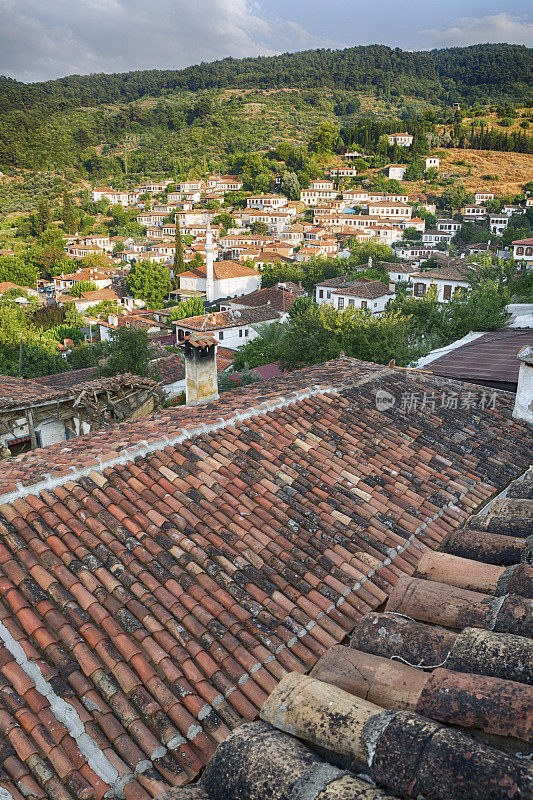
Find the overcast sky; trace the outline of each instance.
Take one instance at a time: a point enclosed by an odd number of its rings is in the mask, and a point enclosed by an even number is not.
[[[45,80],[74,73],[121,72],[135,69],[176,68],[229,56],[239,57],[323,47],[344,47],[362,44],[380,43],[412,50],[487,42],[503,42],[533,45],[533,6],[526,0],[448,0],[442,3],[435,0],[319,0],[0,0],[0,73],[25,81]]]

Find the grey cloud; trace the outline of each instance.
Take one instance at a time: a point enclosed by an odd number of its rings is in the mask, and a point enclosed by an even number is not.
[[[131,69],[175,68],[228,56],[242,57],[248,55],[273,54],[284,50],[329,45],[324,41],[311,35],[295,22],[268,17],[260,3],[247,0],[47,0],[0,0],[1,29],[0,38],[0,72],[28,81],[76,73],[127,71]]]
[[[481,43],[493,42],[497,43],[504,42],[533,46],[533,25],[521,18],[504,13],[500,13],[479,18],[466,17],[455,20],[453,25],[443,30],[430,29],[419,32],[431,38],[431,47],[454,46],[460,46]]]

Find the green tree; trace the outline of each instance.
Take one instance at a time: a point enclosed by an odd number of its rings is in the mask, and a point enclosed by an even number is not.
[[[379,242],[370,241],[365,243],[354,242],[354,246],[352,250],[352,261],[356,264],[362,264],[367,263],[370,256],[374,265],[381,261],[390,262],[398,261],[398,260],[393,250],[386,244]]]
[[[232,227],[234,223],[233,218],[230,213],[226,212],[222,212],[213,218],[213,225],[220,225],[224,231]]]
[[[150,371],[149,365],[152,355],[149,346],[148,334],[145,330],[131,329],[125,326],[120,326],[117,330],[112,332],[110,340],[104,350],[105,365],[100,368],[101,375],[108,376],[128,373],[141,376],[148,376]]]
[[[63,192],[62,215],[62,219],[64,228],[67,233],[72,234],[76,231],[76,218],[70,197],[67,191]]]
[[[198,251],[191,260],[187,264],[187,270],[201,269],[201,268],[205,267],[205,262],[200,253]]]
[[[407,166],[405,173],[405,180],[415,181],[419,180],[423,177],[425,170],[425,163],[422,159],[418,158],[414,158]]]
[[[140,260],[133,265],[128,275],[127,282],[128,287],[135,298],[145,301],[149,308],[161,308],[165,301],[171,288],[171,282],[170,273],[167,267],[148,260]]]
[[[268,235],[270,230],[268,224],[260,221],[256,221],[251,224],[250,229],[253,235]]]
[[[89,292],[97,291],[97,287],[95,283],[89,280],[83,280],[73,285],[71,289],[68,290],[68,294],[73,297],[80,298],[82,294]]]
[[[455,187],[449,187],[443,192],[438,201],[440,206],[444,208],[450,208],[453,210],[458,210],[466,204],[472,203],[474,199],[472,194],[468,192],[462,184]]]
[[[74,303],[67,303],[64,307],[64,317],[65,323],[71,326],[81,328],[85,325],[85,321],[83,315],[79,312],[77,310]]]
[[[179,274],[185,271],[186,267],[184,259],[184,254],[182,237],[180,227],[177,219],[175,219],[175,250],[173,264],[173,288],[175,289],[179,288]]]
[[[199,297],[193,297],[180,301],[177,305],[171,309],[168,318],[168,322],[172,321],[197,316],[203,315],[205,311],[204,301]]]
[[[315,130],[312,135],[308,147],[309,151],[321,155],[326,155],[334,152],[339,139],[339,130],[333,122],[329,121],[324,121]]]
[[[300,196],[300,187],[297,173],[285,171],[282,176],[280,188],[281,192],[290,200],[299,200]]]
[[[52,224],[52,213],[49,205],[46,200],[41,200],[38,205],[35,223],[35,232],[38,236],[43,233],[48,226]]]
[[[26,257],[18,254],[13,256],[8,255],[0,256],[0,282],[11,282],[21,286],[27,286],[31,287],[35,286],[38,273],[38,268],[31,260],[31,253]]]
[[[270,363],[274,363],[278,361],[282,352],[282,343],[286,332],[286,328],[284,324],[277,322],[270,324],[266,324],[253,326],[259,336],[251,340],[245,345],[239,347],[233,364],[233,369],[237,371]]]

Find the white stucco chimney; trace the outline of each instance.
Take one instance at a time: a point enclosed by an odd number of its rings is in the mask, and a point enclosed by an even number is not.
[[[520,366],[516,398],[512,418],[532,424],[533,424],[533,347],[529,345],[522,348],[517,357],[521,361]]]
[[[206,228],[206,241],[205,245],[206,263],[206,298],[207,302],[211,302],[215,300],[214,265],[214,251],[215,249],[212,238],[212,232],[210,222],[208,218]]]
[[[217,340],[210,333],[195,332],[186,335],[183,347],[185,356],[186,405],[194,406],[215,401],[219,399],[218,388],[216,358]]]

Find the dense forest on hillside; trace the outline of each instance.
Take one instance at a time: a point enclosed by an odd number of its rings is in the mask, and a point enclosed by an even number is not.
[[[286,100],[302,118],[296,132],[304,135],[324,118],[338,117],[341,125],[353,124],[359,107],[355,92],[385,99],[397,107],[408,98],[449,109],[452,102],[490,102],[527,104],[532,72],[532,50],[520,45],[491,44],[422,52],[407,52],[378,45],[336,50],[313,50],[270,57],[237,59],[229,58],[180,70],[152,70],[109,75],[70,76],[57,80],[27,85],[8,78],[0,78],[0,168],[48,169],[72,167],[94,178],[115,172],[120,166],[113,148],[126,142],[125,150],[135,150],[132,160],[141,171],[177,171],[176,152],[187,158],[200,146],[209,154],[211,142],[220,142],[219,153],[230,154],[245,146],[252,148],[267,147],[275,120],[262,119],[250,120],[243,111],[243,97],[227,94],[227,90],[291,90]],[[531,152],[525,138],[510,143],[507,134],[501,134],[498,148]],[[405,108],[393,131],[414,113]],[[487,132],[478,138],[478,147],[489,147]],[[282,97],[274,110],[289,115]],[[327,94],[333,95],[330,103],[321,104]],[[287,129],[286,136],[295,137],[295,129]]]

